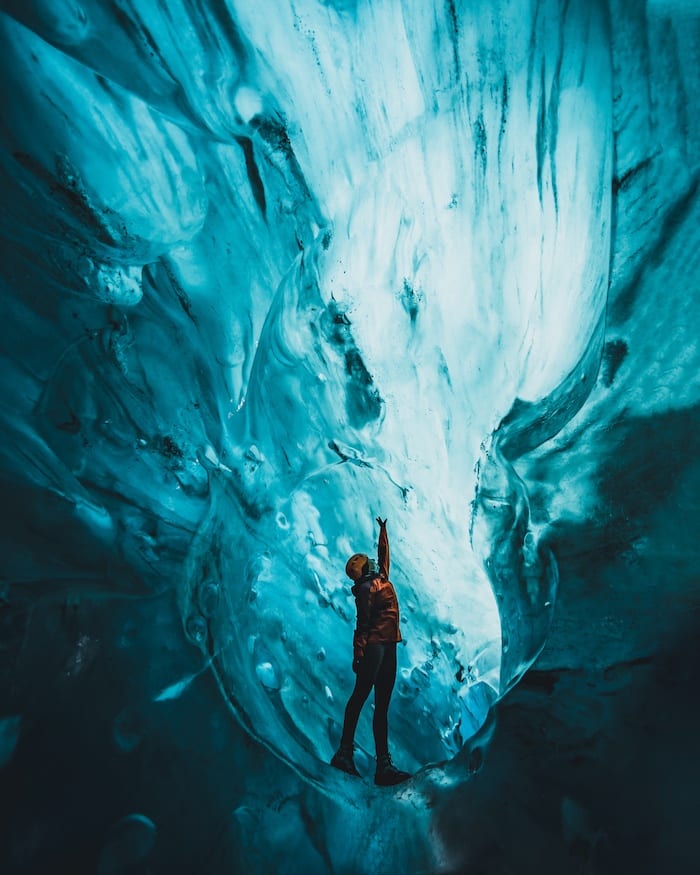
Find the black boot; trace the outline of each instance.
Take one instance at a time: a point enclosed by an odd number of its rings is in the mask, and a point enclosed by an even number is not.
[[[334,767],[351,775],[361,777],[355,766],[353,755],[353,745],[346,746],[341,743],[340,747],[329,763]]]
[[[409,773],[397,769],[393,764],[389,753],[377,756],[377,763],[374,781],[375,784],[381,786],[392,786],[408,780],[411,776]]]

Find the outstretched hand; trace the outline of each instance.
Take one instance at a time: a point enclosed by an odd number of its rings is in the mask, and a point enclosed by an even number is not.
[[[379,524],[380,528],[384,528],[386,525],[388,517],[383,520],[378,516],[376,519],[377,523]]]

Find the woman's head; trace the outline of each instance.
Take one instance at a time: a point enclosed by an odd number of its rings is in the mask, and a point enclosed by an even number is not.
[[[348,577],[355,581],[361,578],[368,570],[368,566],[369,560],[367,554],[357,553],[352,555],[346,564],[345,570]]]
[[[353,581],[357,581],[362,577],[369,574],[376,574],[378,571],[378,566],[376,560],[370,558],[365,554],[357,553],[352,555],[346,564],[346,573]]]

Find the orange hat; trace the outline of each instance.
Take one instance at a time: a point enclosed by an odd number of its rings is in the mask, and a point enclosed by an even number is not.
[[[347,562],[345,570],[348,577],[349,577],[354,581],[358,580],[362,575],[368,559],[367,554],[355,553]]]

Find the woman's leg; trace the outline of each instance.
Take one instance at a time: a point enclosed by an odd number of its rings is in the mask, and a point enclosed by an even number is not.
[[[355,687],[346,705],[343,730],[341,740],[341,747],[352,747],[356,728],[362,708],[374,684],[383,661],[383,645],[370,644],[365,647],[365,655],[360,661],[356,677]]]
[[[388,753],[388,709],[395,681],[397,666],[396,643],[380,645],[384,651],[375,680],[375,708],[373,722],[373,729],[377,759]]]

